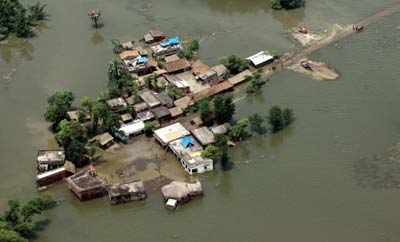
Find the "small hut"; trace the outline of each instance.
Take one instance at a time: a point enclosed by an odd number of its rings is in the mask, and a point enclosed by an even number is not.
[[[116,184],[109,187],[108,191],[108,195],[112,205],[123,203],[126,203],[132,201],[143,200],[147,198],[147,194],[145,190],[144,185],[142,181],[137,181],[128,183],[120,184]]]
[[[166,185],[161,188],[162,195],[165,200],[172,199],[176,200],[178,203],[182,204],[188,202],[192,199],[197,196],[203,195],[203,191],[201,183],[198,181],[195,183],[188,183],[176,181],[174,181],[169,184]]]
[[[66,179],[70,190],[81,200],[88,200],[96,198],[101,197],[107,194],[106,187],[106,182],[100,177],[96,175],[94,168],[93,168],[79,172],[72,176]]]

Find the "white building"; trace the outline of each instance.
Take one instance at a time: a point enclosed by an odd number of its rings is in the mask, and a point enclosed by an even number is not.
[[[133,122],[126,124],[122,125],[119,129],[121,131],[127,136],[130,136],[137,135],[143,132],[145,127],[145,125],[143,121],[141,120],[134,120]]]
[[[171,142],[178,139],[191,134],[190,133],[181,123],[174,123],[174,124],[158,129],[154,131],[154,137],[164,146],[168,145]]]
[[[270,63],[274,60],[274,56],[270,55],[269,53],[265,51],[260,51],[262,52],[258,52],[258,53],[247,58],[246,59],[250,61],[252,64],[253,65],[257,68],[269,63]]]
[[[195,173],[202,173],[213,170],[213,160],[206,158],[202,157],[203,148],[194,138],[194,137],[189,135],[173,141],[169,145],[169,147],[172,151],[177,157],[181,163],[186,172],[187,172],[191,175]]]

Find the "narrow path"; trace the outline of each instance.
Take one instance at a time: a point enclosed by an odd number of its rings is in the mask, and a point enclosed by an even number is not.
[[[264,74],[268,77],[279,71],[280,71],[297,62],[316,51],[317,51],[335,42],[348,37],[353,34],[356,33],[353,29],[353,25],[349,25],[333,34],[332,34],[327,37],[308,47],[301,49],[297,49],[282,56],[275,64],[267,66],[263,69]],[[363,19],[354,24],[354,26],[362,26],[367,27],[367,26],[376,22],[385,17],[390,16],[394,14],[400,10],[400,0],[398,0],[386,8],[380,10],[374,14]]]

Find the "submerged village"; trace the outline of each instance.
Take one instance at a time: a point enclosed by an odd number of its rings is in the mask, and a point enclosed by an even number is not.
[[[109,65],[108,75],[110,80],[107,94],[101,94],[99,98],[83,97],[79,107],[73,105],[74,95],[67,91],[58,92],[48,99],[48,106],[45,116],[47,120],[53,122],[52,128],[57,142],[64,149],[56,148],[39,150],[36,158],[38,174],[36,180],[39,190],[45,190],[53,183],[64,180],[71,192],[79,199],[83,201],[107,196],[112,204],[124,203],[129,201],[146,199],[149,192],[161,190],[167,208],[174,208],[204,193],[198,174],[213,171],[218,163],[224,170],[232,165],[227,152],[228,147],[249,137],[254,132],[261,134],[267,131],[262,115],[256,114],[246,119],[233,121],[235,106],[232,95],[219,95],[230,92],[237,86],[248,82],[246,91],[250,95],[258,91],[267,81],[268,76],[277,70],[282,69],[288,56],[275,56],[266,51],[260,51],[249,57],[243,58],[233,55],[221,60],[221,64],[210,66],[201,61],[197,55],[200,48],[199,42],[195,40],[184,40],[179,36],[170,36],[159,30],[150,30],[141,40],[122,42],[113,40],[115,59]],[[327,65],[302,58],[288,68],[301,73],[309,74],[316,79],[336,79],[339,75]],[[294,120],[293,111],[287,108],[283,109],[276,106],[271,109],[267,118],[272,131],[278,131],[290,125]],[[293,30],[292,36],[303,46],[308,46],[324,39],[312,33],[303,25]],[[155,166],[152,171],[140,175],[134,166],[142,166],[142,170],[151,165]],[[117,168],[113,167],[121,159],[134,161],[135,165],[129,163]],[[162,163],[166,163],[167,174],[161,174]],[[152,153],[153,157],[145,158],[147,153]],[[167,162],[173,157],[174,162]]]

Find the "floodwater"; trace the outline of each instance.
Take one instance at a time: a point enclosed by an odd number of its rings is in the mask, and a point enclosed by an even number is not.
[[[310,59],[326,62],[340,72],[341,76],[337,81],[318,81],[297,73],[286,71],[274,76],[260,95],[243,99],[238,104],[238,118],[257,112],[266,113],[270,106],[276,104],[293,108],[297,117],[296,124],[279,134],[252,138],[232,150],[232,158],[236,165],[232,171],[224,172],[218,169],[201,177],[207,194],[172,213],[164,209],[160,196],[154,193],[147,201],[111,207],[105,199],[79,203],[63,185],[52,188],[49,192],[64,202],[48,214],[52,222],[38,240],[43,242],[130,241],[240,242],[287,241],[351,241],[356,242],[399,241],[400,165],[398,160],[387,160],[392,156],[385,151],[400,141],[400,85],[399,80],[400,14],[396,14],[370,26],[366,31],[315,53]],[[389,0],[375,0],[353,1],[308,0],[306,9],[287,12],[274,12],[269,9],[267,0],[84,0],[48,0],[48,8],[52,16],[39,37],[28,41],[11,41],[0,48],[0,209],[5,207],[6,200],[14,198],[24,199],[37,195],[33,183],[35,154],[38,148],[47,146],[49,134],[42,117],[47,96],[60,89],[71,89],[77,96],[98,94],[106,86],[106,66],[112,56],[110,40],[115,38],[123,40],[140,37],[148,28],[158,27],[169,33],[201,39],[201,56],[210,64],[218,63],[219,57],[233,53],[245,56],[261,49],[268,49],[280,53],[295,47],[286,34],[287,29],[303,22],[321,31],[334,23],[348,24],[373,13],[393,1]],[[105,27],[97,31],[90,28],[87,13],[90,8],[102,9]]]

